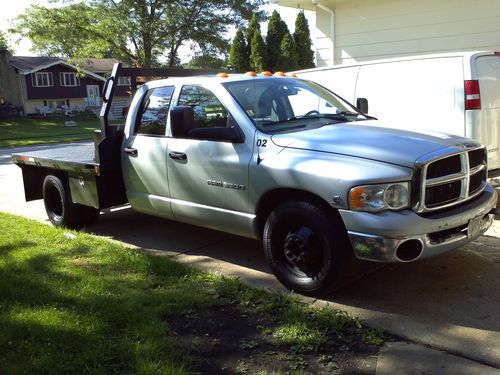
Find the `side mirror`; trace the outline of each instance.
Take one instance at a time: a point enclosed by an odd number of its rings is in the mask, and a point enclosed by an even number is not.
[[[170,112],[170,124],[171,128],[172,136],[178,138],[187,138],[189,130],[193,128],[194,120],[194,112],[192,107],[188,106],[177,106],[172,108]]]
[[[365,98],[357,98],[356,105],[357,108],[364,114],[368,114],[368,100]]]

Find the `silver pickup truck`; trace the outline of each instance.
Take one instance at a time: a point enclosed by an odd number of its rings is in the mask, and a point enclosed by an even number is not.
[[[111,126],[106,119],[118,75],[131,75],[130,71],[117,65],[105,89],[101,120],[102,128],[93,148],[84,146],[54,153],[43,151],[13,156],[13,160],[22,168],[27,200],[43,198],[49,219],[57,226],[79,228],[94,222],[101,209],[127,203],[136,211],[261,240],[269,263],[277,278],[288,288],[307,295],[322,295],[330,291],[349,257],[378,262],[410,262],[454,249],[476,238],[490,227],[497,198],[495,190],[487,183],[487,164],[485,147],[469,139],[439,134],[423,134],[385,128],[344,100],[316,83],[280,74],[225,74],[157,80],[142,85],[133,98],[124,128]]]

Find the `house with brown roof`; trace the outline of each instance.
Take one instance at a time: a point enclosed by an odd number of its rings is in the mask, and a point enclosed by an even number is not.
[[[23,108],[24,115],[46,115],[54,113],[72,113],[100,107],[101,103],[101,93],[106,79],[105,76],[110,73],[113,65],[117,61],[113,59],[84,59],[75,64],[70,63],[64,59],[56,57],[22,56],[9,56],[6,50],[0,50],[0,95],[4,101]],[[123,77],[115,97],[113,113],[116,117],[121,117],[124,107],[128,106],[130,101],[129,88],[129,81]]]

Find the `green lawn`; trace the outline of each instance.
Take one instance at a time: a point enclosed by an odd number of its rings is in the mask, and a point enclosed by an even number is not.
[[[199,272],[162,257],[148,255],[88,234],[60,229],[0,212],[0,374],[188,374],[193,365],[191,357],[178,347],[166,317],[175,314],[188,314],[193,317],[208,308],[222,308],[229,305],[244,306],[269,317],[275,322],[273,327],[261,327],[263,333],[281,345],[286,345],[287,352],[298,353],[349,344],[354,336],[378,345],[381,337],[378,333],[363,327],[357,319],[337,310],[326,308],[318,309],[305,306],[295,299],[246,287],[237,281]]]
[[[71,118],[67,117],[47,118],[22,118],[0,119],[0,148],[5,147],[25,146],[29,145],[46,143],[63,142],[92,139],[94,130],[99,128],[99,120],[94,116],[84,116]],[[68,127],[64,125],[65,121],[74,120],[78,125],[74,127]]]

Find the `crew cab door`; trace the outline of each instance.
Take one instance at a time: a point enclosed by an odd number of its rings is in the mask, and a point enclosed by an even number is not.
[[[132,123],[128,124],[129,131],[124,141],[122,152],[122,163],[125,186],[128,200],[135,210],[168,218],[172,218],[172,213],[169,199],[170,195],[167,179],[167,138],[165,134],[170,103],[174,90],[174,86],[164,86],[148,88],[145,84],[144,90],[146,90],[138,102],[132,103],[133,113],[128,114]]]
[[[228,231],[239,234],[249,229],[238,229],[249,225],[252,215],[248,214],[249,205],[248,200],[248,175],[249,165],[252,155],[251,142],[243,143],[243,138],[239,141],[230,141],[210,136],[210,140],[195,138],[198,130],[218,133],[217,129],[230,128],[239,128],[227,108],[210,89],[199,85],[186,85],[181,87],[177,103],[178,106],[192,107],[194,114],[194,120],[183,134],[173,134],[169,140],[167,153],[168,157],[167,165],[173,214],[177,220]]]

